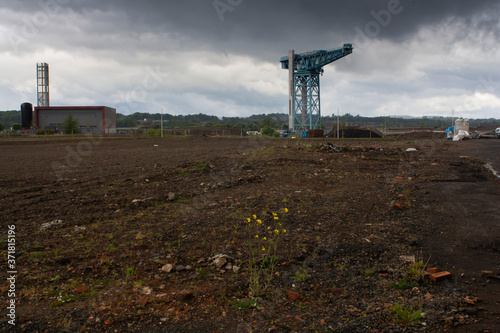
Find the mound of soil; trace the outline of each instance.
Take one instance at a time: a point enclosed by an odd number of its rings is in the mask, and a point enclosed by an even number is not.
[[[342,138],[380,138],[383,136],[378,132],[373,130],[361,128],[353,127],[344,127],[346,128],[341,128],[339,131],[339,137]],[[333,138],[337,138],[337,130],[335,127],[332,131],[325,135],[326,137]]]

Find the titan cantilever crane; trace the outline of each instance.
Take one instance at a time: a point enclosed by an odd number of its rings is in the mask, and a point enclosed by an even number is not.
[[[351,44],[344,44],[343,48],[335,50],[320,50],[299,54],[295,54],[293,50],[289,51],[289,55],[281,58],[280,61],[283,69],[289,69],[289,130],[295,132],[302,132],[311,129],[321,129],[320,92],[320,84],[319,75],[324,73],[323,67],[352,53],[353,48]],[[290,61],[293,63],[290,67]]]

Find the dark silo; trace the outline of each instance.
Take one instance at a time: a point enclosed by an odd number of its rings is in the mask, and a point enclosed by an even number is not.
[[[33,118],[33,107],[31,103],[23,103],[21,106],[21,124],[23,129],[29,129],[31,126]]]

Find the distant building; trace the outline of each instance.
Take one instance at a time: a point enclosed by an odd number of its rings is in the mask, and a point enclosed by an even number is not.
[[[48,129],[52,129],[55,131],[62,131],[64,120],[70,113],[79,123],[79,133],[84,134],[116,134],[116,109],[103,106],[67,106],[65,107],[35,107],[34,114],[34,126],[44,130]]]

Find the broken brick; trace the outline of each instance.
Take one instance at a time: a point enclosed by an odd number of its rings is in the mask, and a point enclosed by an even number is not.
[[[298,293],[290,290],[288,290],[288,299],[294,302],[301,301],[303,300],[302,296]]]
[[[80,293],[85,293],[88,289],[84,286],[78,286],[80,287],[76,287],[75,290],[77,293],[82,294]]]
[[[429,268],[427,269],[427,273],[432,274],[434,274],[438,272],[438,268],[436,267],[432,267],[434,268]]]
[[[399,209],[400,210],[404,209],[403,208],[402,204],[400,202],[396,202],[393,204],[393,208]]]
[[[494,276],[494,272],[492,271],[483,270],[482,272],[481,270],[481,276],[488,278],[493,278]]]
[[[443,281],[447,279],[451,279],[452,275],[450,272],[444,271],[442,272],[435,273],[430,276],[432,281],[435,282],[439,282]]]

